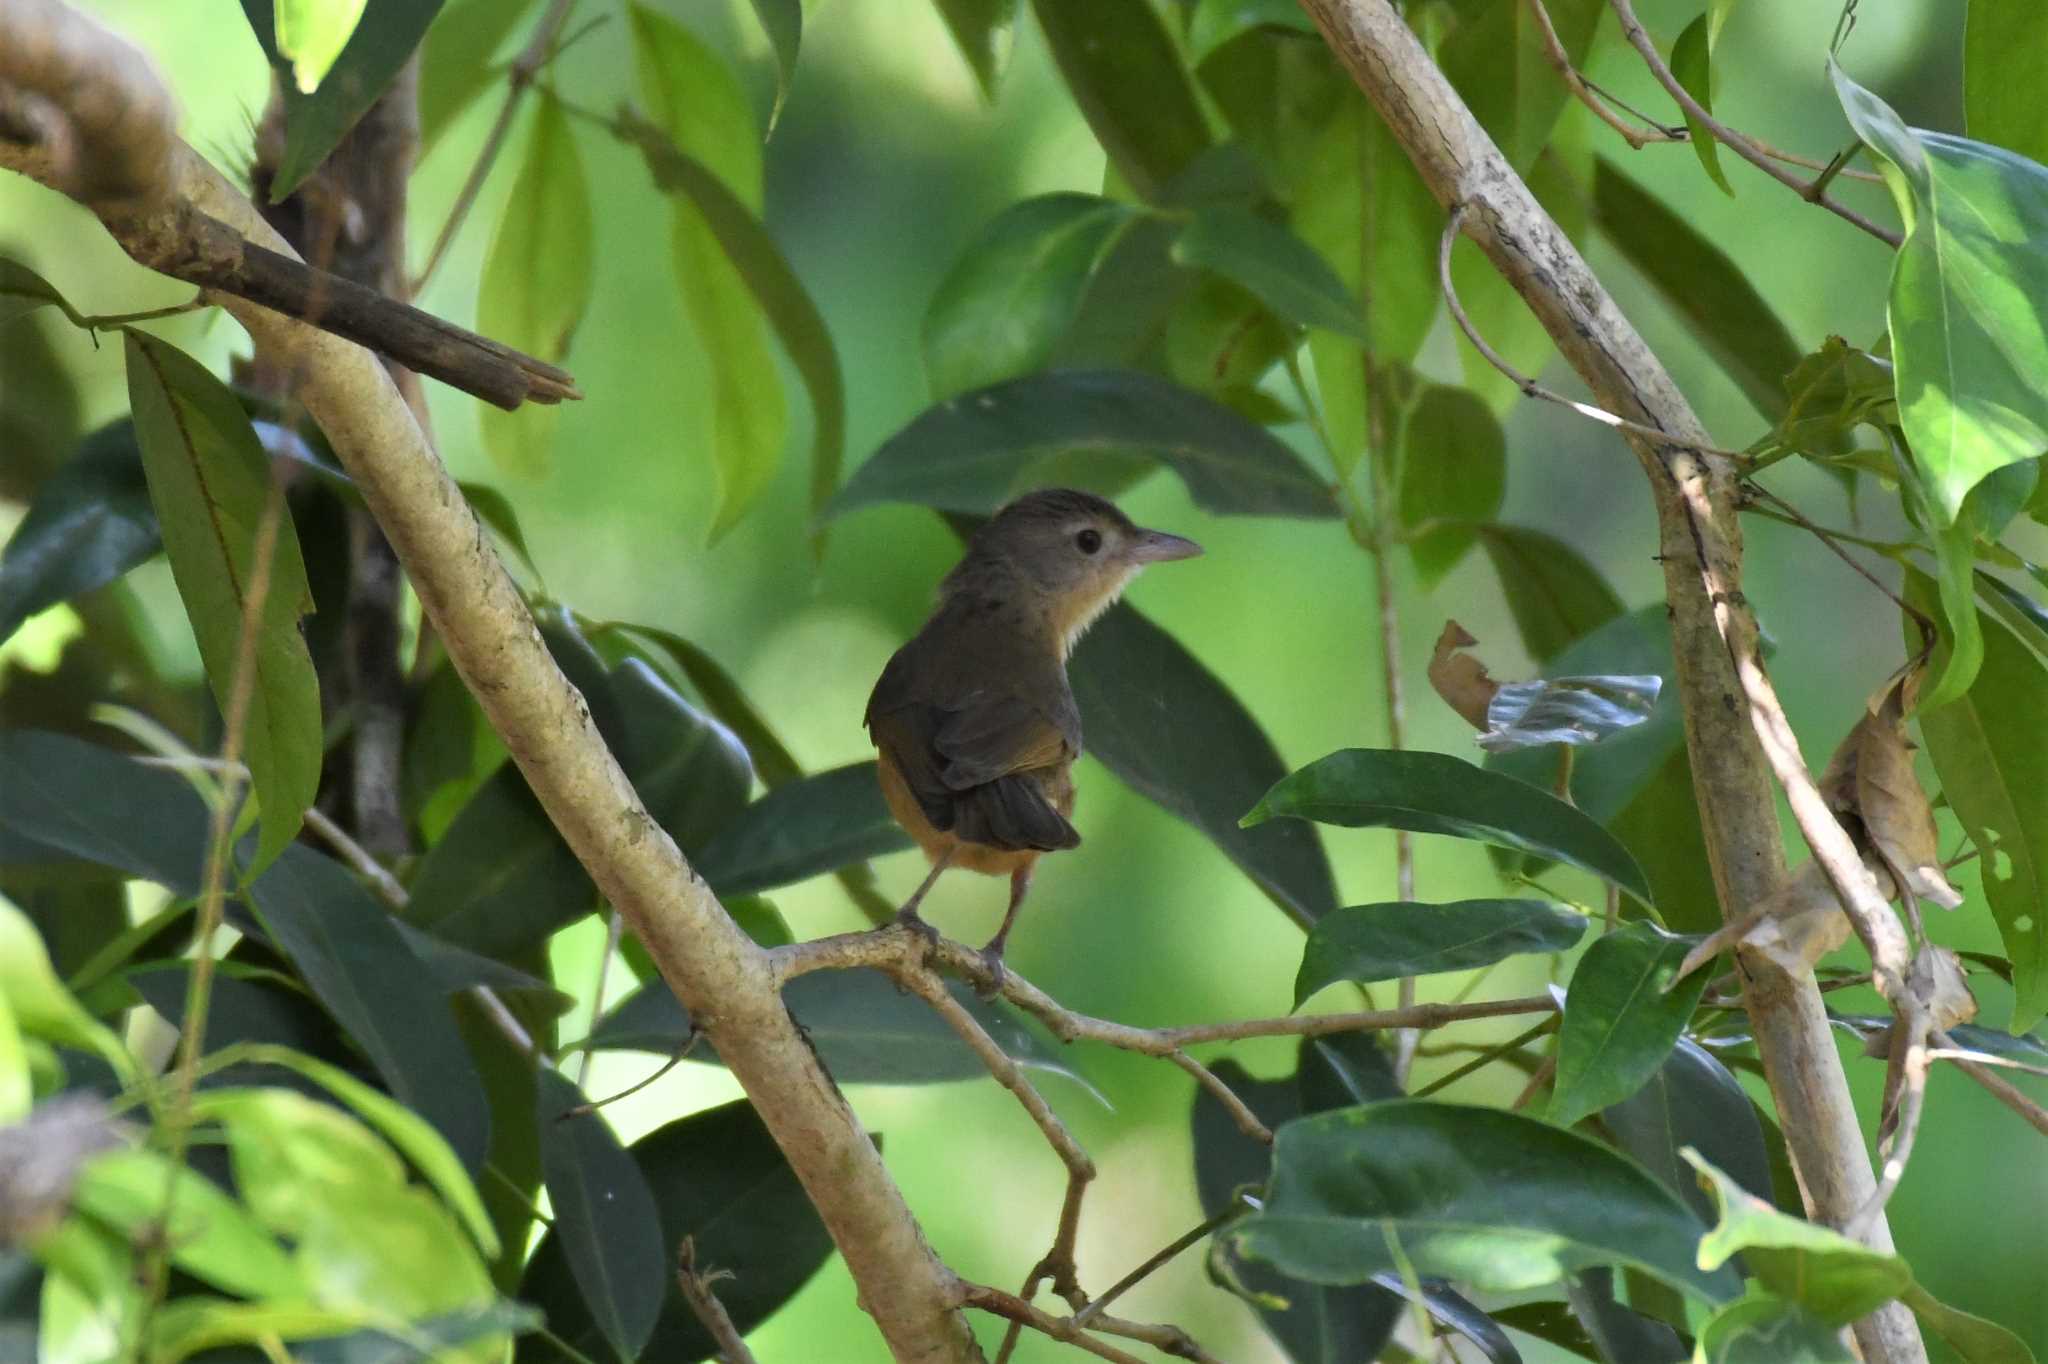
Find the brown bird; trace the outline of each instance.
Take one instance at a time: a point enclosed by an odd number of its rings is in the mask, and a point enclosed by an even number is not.
[[[864,722],[879,751],[880,784],[891,811],[933,862],[931,872],[898,913],[898,920],[936,939],[917,909],[939,875],[951,865],[1012,879],[1008,910],[981,955],[996,983],[1003,978],[1002,952],[1041,853],[1077,847],[1082,838],[1068,821],[1075,798],[1070,769],[1082,746],[1081,721],[1064,667],[1073,644],[1146,564],[1200,555],[1201,547],[1182,537],[1137,527],[1110,502],[1088,493],[1055,489],[1026,494],[1005,506],[975,534],[963,559],[941,583],[937,608],[918,634],[891,658],[868,701]]]

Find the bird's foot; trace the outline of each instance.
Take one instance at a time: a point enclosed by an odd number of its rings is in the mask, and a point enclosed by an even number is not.
[[[987,980],[976,985],[977,995],[986,1002],[1002,995],[1009,974],[1003,959],[1003,947],[998,944],[992,944],[980,951],[977,955],[987,975]]]
[[[921,917],[914,904],[904,906],[896,915],[894,920],[895,924],[909,929],[924,939],[928,952],[937,950],[941,937],[939,930]]]

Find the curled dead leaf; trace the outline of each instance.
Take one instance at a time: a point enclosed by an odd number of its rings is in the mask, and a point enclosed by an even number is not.
[[[1474,656],[1461,651],[1478,643],[1455,619],[1447,621],[1434,646],[1427,674],[1432,687],[1443,701],[1476,729],[1483,731],[1488,728],[1487,710],[1500,685],[1490,677],[1485,665]]]
[[[1835,752],[1820,781],[1821,792],[1838,817],[1842,818],[1866,856],[1892,879],[1891,899],[1907,893],[1949,909],[1961,904],[1962,897],[1942,872],[1933,809],[1913,767],[1914,748],[1904,723],[1922,672],[1915,664],[1894,677],[1871,698],[1856,725]]]

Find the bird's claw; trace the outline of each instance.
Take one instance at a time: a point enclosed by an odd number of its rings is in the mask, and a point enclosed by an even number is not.
[[[909,929],[923,938],[929,949],[937,949],[941,936],[939,930],[921,917],[914,908],[905,908],[897,913],[894,922],[898,925]]]
[[[991,1001],[1002,994],[1007,981],[1008,973],[1000,949],[985,948],[977,955],[987,975],[987,981],[976,984],[976,993],[983,1001]]]

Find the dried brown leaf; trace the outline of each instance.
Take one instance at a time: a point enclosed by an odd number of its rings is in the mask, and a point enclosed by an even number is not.
[[[1457,621],[1448,619],[1435,644],[1427,672],[1432,687],[1443,701],[1477,730],[1484,731],[1489,727],[1488,708],[1499,687],[1482,662],[1472,655],[1459,652],[1478,643]]]

